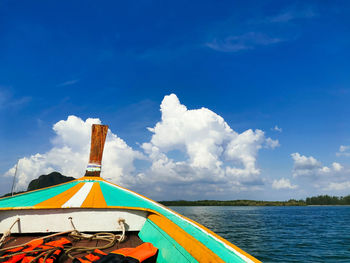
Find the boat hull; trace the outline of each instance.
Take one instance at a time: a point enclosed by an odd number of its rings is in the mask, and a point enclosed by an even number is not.
[[[70,209],[37,209],[9,210],[0,212],[0,232],[4,232],[8,230],[11,225],[19,218],[19,223],[14,225],[14,226],[11,230],[12,233],[37,233],[62,232],[70,230],[74,230],[71,221],[77,229],[82,232],[112,232],[121,231],[118,221],[120,219],[124,219],[126,223],[125,226],[126,231],[140,231],[142,228],[148,216],[148,212],[146,211],[123,209],[83,209],[72,208]]]
[[[127,231],[139,231],[138,235],[143,242],[150,242],[159,249],[158,262],[261,262],[228,241],[196,222],[179,214],[172,210],[150,199],[132,191],[97,177],[83,177],[83,178],[53,187],[30,192],[0,200],[0,208],[1,230],[6,229],[20,216],[20,223],[16,231],[21,233],[38,232],[56,232],[72,230],[72,225],[69,219],[71,217],[78,231],[91,232],[109,231],[113,232],[118,231],[118,219],[125,219]]]

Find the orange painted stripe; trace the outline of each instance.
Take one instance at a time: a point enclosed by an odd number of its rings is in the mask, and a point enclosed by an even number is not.
[[[103,178],[95,176],[84,176],[76,180],[82,181],[89,180],[97,181],[102,180],[100,181],[105,181]]]
[[[191,222],[204,230],[209,234],[210,234],[218,239],[227,245],[231,247],[235,250],[241,254],[245,256],[254,262],[259,263],[261,263],[261,261],[252,256],[246,252],[230,242],[218,235],[214,232],[207,228],[195,221],[191,219],[181,215],[174,211],[169,208],[166,208],[174,212],[183,218]]]
[[[94,183],[88,195],[85,200],[81,206],[81,207],[86,208],[106,208],[107,206],[106,202],[103,195],[99,182],[94,182]]]
[[[186,217],[179,214],[182,217],[196,225],[204,230],[208,233],[220,240],[227,245],[228,245],[241,254],[245,256],[254,262],[259,263],[261,263],[261,261],[252,256],[246,252],[230,242],[218,235],[214,232],[207,228],[203,226],[197,222],[191,219]],[[166,208],[170,210],[172,209]]]
[[[171,237],[180,245],[188,251],[194,258],[200,262],[225,262],[221,258],[203,244],[186,232],[171,221],[165,217],[154,214],[149,214],[148,219],[150,220],[169,235]]]
[[[59,208],[64,204],[81,189],[84,184],[85,183],[78,183],[78,184],[60,194],[42,202],[34,206],[34,208],[38,208],[42,207],[47,208]]]
[[[182,218],[194,224],[198,227],[205,231],[209,234],[215,237],[238,252],[245,256],[254,262],[259,263],[261,263],[261,261],[257,259],[238,247],[220,236],[215,233],[209,229],[203,226],[197,222],[186,217],[167,207],[149,198],[137,193],[133,191],[113,183],[106,180],[100,177],[101,180],[120,188],[131,192],[143,198],[152,202],[154,202],[161,207],[162,207],[167,210],[168,210]]]
[[[101,177],[81,177],[81,178],[77,180],[100,180],[115,186],[117,187],[133,193],[140,197],[149,201],[154,202],[159,206],[167,210],[168,210],[182,218],[192,223],[214,237],[218,239],[222,242],[248,258],[254,262],[258,263],[262,263],[260,261],[254,257],[238,247],[227,240],[218,235],[209,229],[205,227],[197,222],[186,217],[167,207],[149,198],[142,195],[131,190],[116,184],[108,181]],[[124,209],[141,210],[153,212],[157,214],[159,214],[159,213],[150,209],[130,207],[114,207],[110,206],[107,208],[119,208]]]
[[[25,192],[16,194],[14,194],[14,196],[18,196],[26,194],[35,192],[40,191],[47,189],[52,188],[66,184],[68,184],[79,180],[81,179],[74,179],[74,180],[59,184],[51,186],[45,187],[38,189]],[[8,196],[4,197],[0,197],[0,200],[3,199],[9,198],[11,196]],[[3,210],[5,209],[0,209]]]

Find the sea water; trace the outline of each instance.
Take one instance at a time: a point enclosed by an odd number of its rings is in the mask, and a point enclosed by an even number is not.
[[[263,262],[350,262],[350,206],[316,206],[294,207],[257,207],[197,206],[184,207],[176,206],[170,208],[189,218],[194,220],[205,226]]]

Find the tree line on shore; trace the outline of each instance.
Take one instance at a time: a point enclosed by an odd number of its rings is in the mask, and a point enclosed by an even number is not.
[[[229,200],[225,201],[217,200],[208,200],[188,201],[184,200],[170,201],[160,201],[161,204],[168,206],[296,206],[319,205],[350,205],[350,195],[343,197],[332,196],[326,195],[321,195],[313,197],[307,197],[304,201],[303,199],[299,200],[291,199],[287,201],[267,201],[245,200]]]
[[[336,196],[322,195],[318,195],[320,196],[312,197],[307,197],[305,201],[306,205],[350,205],[350,195],[338,197]]]

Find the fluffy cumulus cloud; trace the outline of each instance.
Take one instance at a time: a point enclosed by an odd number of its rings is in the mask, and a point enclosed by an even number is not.
[[[349,182],[350,171],[338,162],[334,162],[330,165],[326,166],[312,156],[305,156],[298,153],[291,154],[294,163],[293,172],[293,177],[297,179],[304,179],[304,183],[310,182],[309,187],[314,187],[322,190],[322,192],[326,191],[328,193],[332,194],[338,191],[346,190],[350,190],[350,180]]]
[[[326,188],[325,186],[325,190],[331,190],[335,191],[348,190],[346,191],[350,190],[350,181],[344,181],[342,182],[331,182]]]
[[[258,152],[262,147],[273,148],[279,145],[278,141],[266,137],[263,131],[250,129],[242,133],[237,133],[226,123],[222,117],[206,108],[191,110],[182,105],[176,95],[172,94],[163,99],[161,106],[162,119],[154,127],[149,129],[153,134],[151,141],[143,144],[142,148],[150,157],[152,164],[149,174],[153,180],[164,180],[164,182],[184,185],[190,183],[192,189],[196,188],[199,190],[205,182],[207,190],[218,191],[225,189],[236,190],[243,189],[250,185],[258,185],[262,183],[259,177],[260,171],[256,165]],[[168,157],[168,153],[173,151],[179,151],[188,158],[178,161]]]
[[[326,166],[322,165],[322,163],[313,157],[311,156],[306,156],[302,155],[299,153],[292,153],[291,156],[294,162],[293,175],[294,177],[303,176],[315,176],[325,174],[332,174],[339,172],[343,170],[343,166],[337,162],[333,162],[331,166]]]
[[[291,156],[294,162],[293,175],[293,176],[308,175],[316,173],[322,169],[322,164],[313,157],[311,156],[307,157],[298,153],[292,153]]]
[[[160,107],[161,113],[161,120],[148,130],[153,133],[151,140],[142,144],[139,150],[135,150],[115,134],[109,131],[107,137],[103,158],[102,169],[102,176],[107,179],[150,195],[156,198],[179,198],[185,196],[189,197],[194,194],[218,193],[230,191],[236,192],[248,189],[258,189],[264,182],[257,164],[258,153],[262,149],[272,149],[279,146],[279,142],[266,136],[262,130],[253,130],[249,129],[241,133],[236,132],[225,122],[223,118],[207,108],[203,108],[191,110],[182,105],[176,95],[172,94],[164,97]],[[88,158],[90,143],[91,124],[102,122],[98,119],[91,119],[83,120],[75,116],[70,116],[65,120],[58,121],[53,127],[55,135],[52,141],[52,148],[45,153],[39,153],[20,159],[20,167],[18,175],[18,188],[24,189],[31,180],[42,174],[56,170],[68,176],[80,177],[84,174]],[[138,167],[135,163],[138,158],[149,164]],[[12,176],[14,172],[14,166],[5,175]]]
[[[339,148],[338,152],[335,154],[338,156],[350,156],[350,145],[341,145]]]
[[[271,129],[271,130],[279,132],[282,132],[283,131],[282,128],[281,128],[276,125]]]
[[[272,188],[279,190],[280,189],[295,189],[299,186],[295,185],[292,185],[289,179],[282,178],[278,180],[274,180],[272,184]]]
[[[25,189],[30,181],[36,178],[40,175],[49,173],[53,171],[59,171],[65,175],[78,178],[84,175],[87,164],[90,144],[91,128],[91,124],[100,124],[101,120],[89,118],[85,121],[75,116],[69,116],[66,120],[62,120],[56,123],[53,127],[56,136],[52,140],[53,147],[47,152],[42,154],[38,153],[28,157],[21,158],[19,162],[19,167],[17,177],[17,189]],[[115,181],[119,181],[122,176],[131,174],[134,171],[133,162],[136,158],[143,158],[142,154],[134,150],[130,147],[121,139],[116,135],[109,131],[106,141],[104,154],[103,176],[110,178]],[[5,176],[13,176],[16,167],[12,167],[9,171],[6,172]]]

